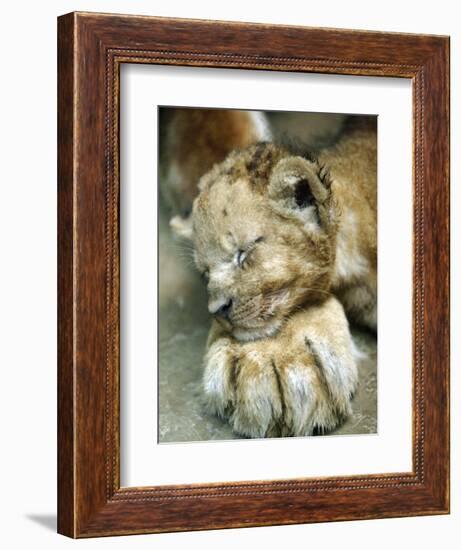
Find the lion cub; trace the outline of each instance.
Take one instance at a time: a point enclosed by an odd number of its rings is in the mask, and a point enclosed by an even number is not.
[[[377,262],[376,209],[376,131],[368,129],[357,129],[345,135],[333,148],[322,151],[317,157],[292,155],[286,148],[270,143],[261,143],[234,152],[201,178],[191,217],[187,223],[175,219],[176,230],[193,240],[196,266],[207,281],[210,313],[214,316],[205,359],[204,390],[210,410],[228,419],[237,433],[252,437],[311,435],[315,431],[333,430],[350,412],[350,401],[357,382],[357,372],[346,313],[353,320],[376,330]]]

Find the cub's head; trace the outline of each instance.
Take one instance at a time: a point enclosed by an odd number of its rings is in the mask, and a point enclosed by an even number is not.
[[[334,260],[337,225],[337,214],[328,173],[315,159],[291,155],[286,149],[267,143],[260,143],[242,151],[236,151],[200,179],[200,192],[194,202],[193,210],[189,220],[172,220],[173,229],[193,241],[195,263],[207,284],[209,296],[208,310],[238,340],[252,340],[274,334],[293,310],[311,301],[321,300],[329,291]]]

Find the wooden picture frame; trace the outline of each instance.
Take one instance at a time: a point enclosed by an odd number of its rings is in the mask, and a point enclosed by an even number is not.
[[[72,13],[58,19],[58,147],[58,293],[58,532],[71,537],[91,537],[112,535],[437,514],[449,513],[449,37],[113,15]],[[122,63],[137,63],[361,75],[412,78],[414,118],[413,161],[414,194],[413,325],[413,471],[388,474],[176,486],[120,487],[119,402],[119,71]]]

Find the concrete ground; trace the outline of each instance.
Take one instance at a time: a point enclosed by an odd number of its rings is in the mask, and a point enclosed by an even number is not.
[[[210,320],[206,306],[207,302],[206,289],[195,271],[192,260],[191,250],[174,239],[168,225],[169,214],[162,205],[159,214],[159,260],[160,264],[159,313],[159,443],[192,441],[225,440],[238,438],[227,423],[204,412],[202,404],[201,382],[202,374],[202,362]],[[353,327],[353,337],[363,357],[359,362],[359,387],[353,401],[353,415],[331,434],[362,434],[375,433],[377,429],[377,390],[376,337]]]

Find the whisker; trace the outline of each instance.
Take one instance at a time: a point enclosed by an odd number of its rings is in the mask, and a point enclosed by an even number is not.
[[[327,291],[323,289],[311,287],[302,287],[303,290],[318,292],[329,296],[333,296],[335,295],[331,292]]]

